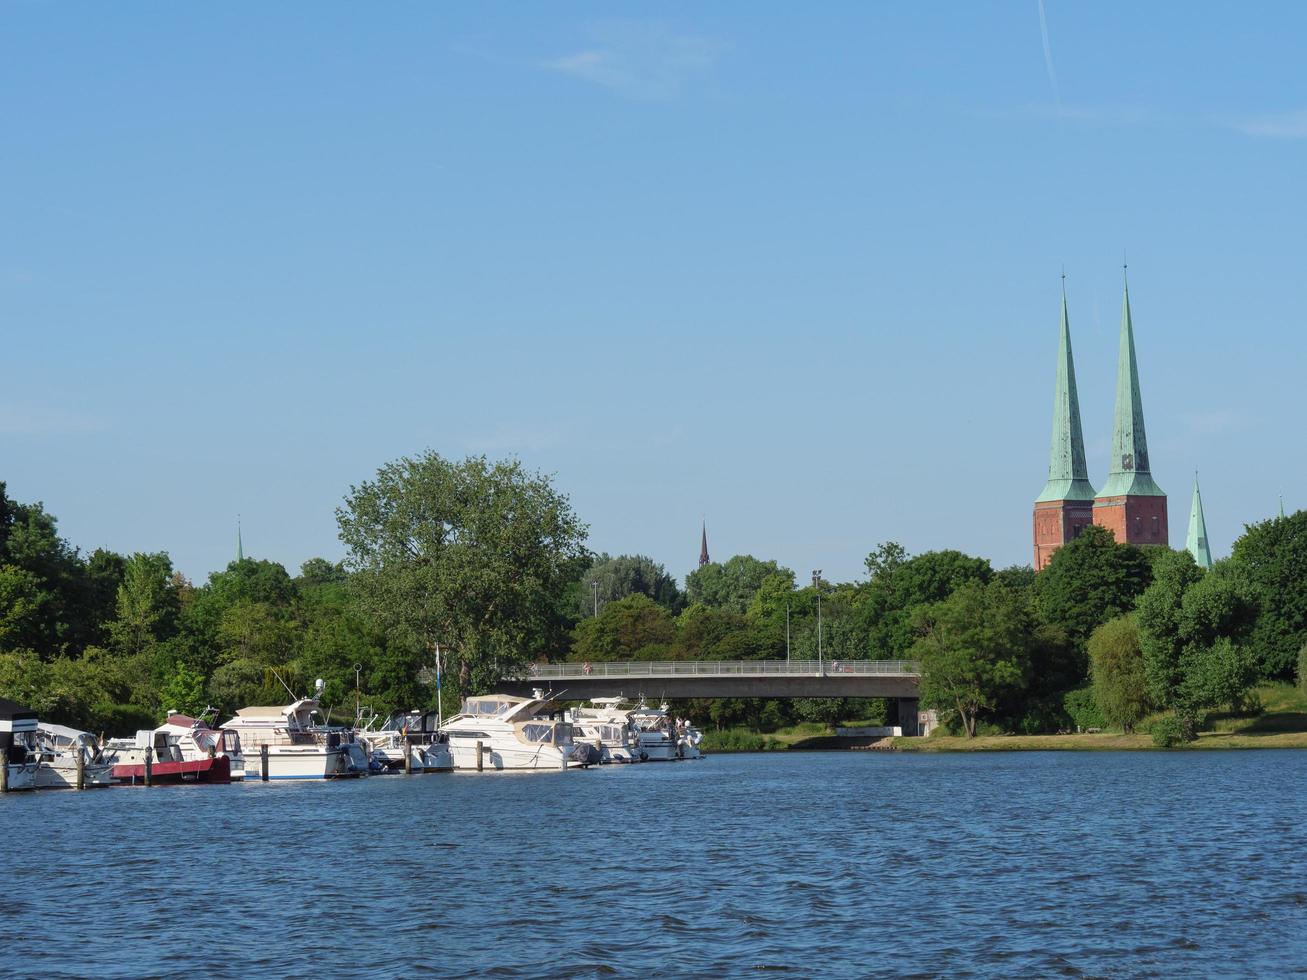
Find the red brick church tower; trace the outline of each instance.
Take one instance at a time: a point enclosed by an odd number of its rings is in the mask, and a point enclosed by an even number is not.
[[[1116,396],[1112,458],[1108,480],[1099,491],[1093,505],[1093,522],[1111,530],[1119,543],[1168,545],[1167,497],[1151,476],[1127,284],[1124,294]]]
[[[1073,359],[1064,282],[1056,385],[1053,410],[1053,425],[1048,477],[1045,488],[1036,499],[1033,517],[1034,567],[1037,572],[1046,566],[1057,548],[1075,537],[1094,521],[1094,490],[1088,479]]]

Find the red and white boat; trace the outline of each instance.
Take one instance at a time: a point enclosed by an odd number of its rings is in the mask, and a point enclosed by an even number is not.
[[[212,728],[206,721],[172,711],[164,724],[153,730],[139,730],[134,739],[115,739],[105,748],[112,762],[114,779],[120,782],[135,783],[144,781],[146,749],[151,753],[151,778],[153,782],[227,783],[244,777],[244,763],[238,734],[232,731]]]

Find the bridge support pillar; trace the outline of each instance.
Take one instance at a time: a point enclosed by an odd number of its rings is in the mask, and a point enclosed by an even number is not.
[[[892,700],[888,713],[890,717],[887,721],[888,725],[901,727],[904,736],[915,736],[919,734],[918,721],[919,700],[915,698],[897,698]]]

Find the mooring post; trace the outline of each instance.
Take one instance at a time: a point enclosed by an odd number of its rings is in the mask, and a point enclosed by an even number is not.
[[[85,788],[85,758],[82,750],[79,745],[77,748],[76,769],[76,790],[82,790]]]
[[[148,746],[145,751],[144,762],[144,784],[147,788],[152,786],[153,749]]]
[[[413,746],[406,741],[405,743],[404,766],[404,774],[407,776],[412,774],[412,758]]]
[[[269,752],[267,743],[260,746],[260,765],[261,781],[269,781]]]
[[[476,741],[476,768],[478,772],[483,771],[483,743],[480,741]]]
[[[9,763],[9,752],[7,748],[0,748],[0,793],[7,793],[9,789],[8,767]]]

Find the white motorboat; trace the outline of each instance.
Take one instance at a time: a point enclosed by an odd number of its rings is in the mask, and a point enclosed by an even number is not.
[[[678,754],[679,758],[690,760],[695,759],[701,759],[705,757],[700,747],[703,736],[702,732],[692,725],[688,719],[676,719],[676,726],[678,742]]]
[[[411,772],[446,772],[455,767],[447,736],[438,730],[434,712],[396,712],[378,728],[363,728],[358,735],[369,747],[371,760],[385,771],[403,770],[405,754],[409,755]]]
[[[271,780],[336,778],[365,775],[368,770],[368,756],[349,729],[324,728],[313,720],[320,704],[316,699],[304,698],[283,706],[257,706],[240,709],[236,716],[222,725],[222,730],[238,734],[242,751],[246,754],[248,778],[262,778],[262,749],[267,748],[267,778]]]
[[[37,723],[37,740],[40,763],[34,778],[34,788],[76,788],[79,756],[82,764],[83,788],[113,785],[112,763],[105,759],[94,736],[69,727],[47,723]]]
[[[175,774],[207,781],[214,779],[223,782],[242,779],[245,775],[245,764],[239,736],[236,732],[211,727],[205,719],[209,709],[198,719],[170,710],[166,722],[154,729],[138,730],[133,738],[111,739],[105,746],[107,758],[118,768],[114,778],[133,782],[142,777],[147,749],[153,762],[180,766]],[[206,765],[219,759],[226,761],[216,766]]]
[[[528,698],[497,694],[465,698],[458,714],[444,723],[441,733],[446,734],[456,770],[474,770],[481,768],[500,770],[562,769],[577,765],[584,766],[598,761],[598,754],[590,747],[573,743],[571,723],[540,716],[552,707],[552,701],[540,691],[536,697]],[[478,767],[478,745],[482,756]]]
[[[678,759],[679,737],[673,721],[667,714],[667,705],[663,705],[658,709],[649,708],[642,703],[630,711],[628,716],[638,732],[638,745],[649,761],[672,761]]]
[[[0,749],[6,750],[8,761],[5,772],[7,788],[11,791],[35,788],[35,778],[39,766],[40,752],[37,740],[38,719],[35,711],[23,705],[4,699],[0,699]]]
[[[620,708],[622,699],[618,697],[592,698],[589,708],[585,705],[571,709],[570,716],[573,727],[573,741],[596,745],[601,750],[601,762],[629,763],[645,761],[646,755],[639,746],[640,731],[632,726],[628,712]]]

